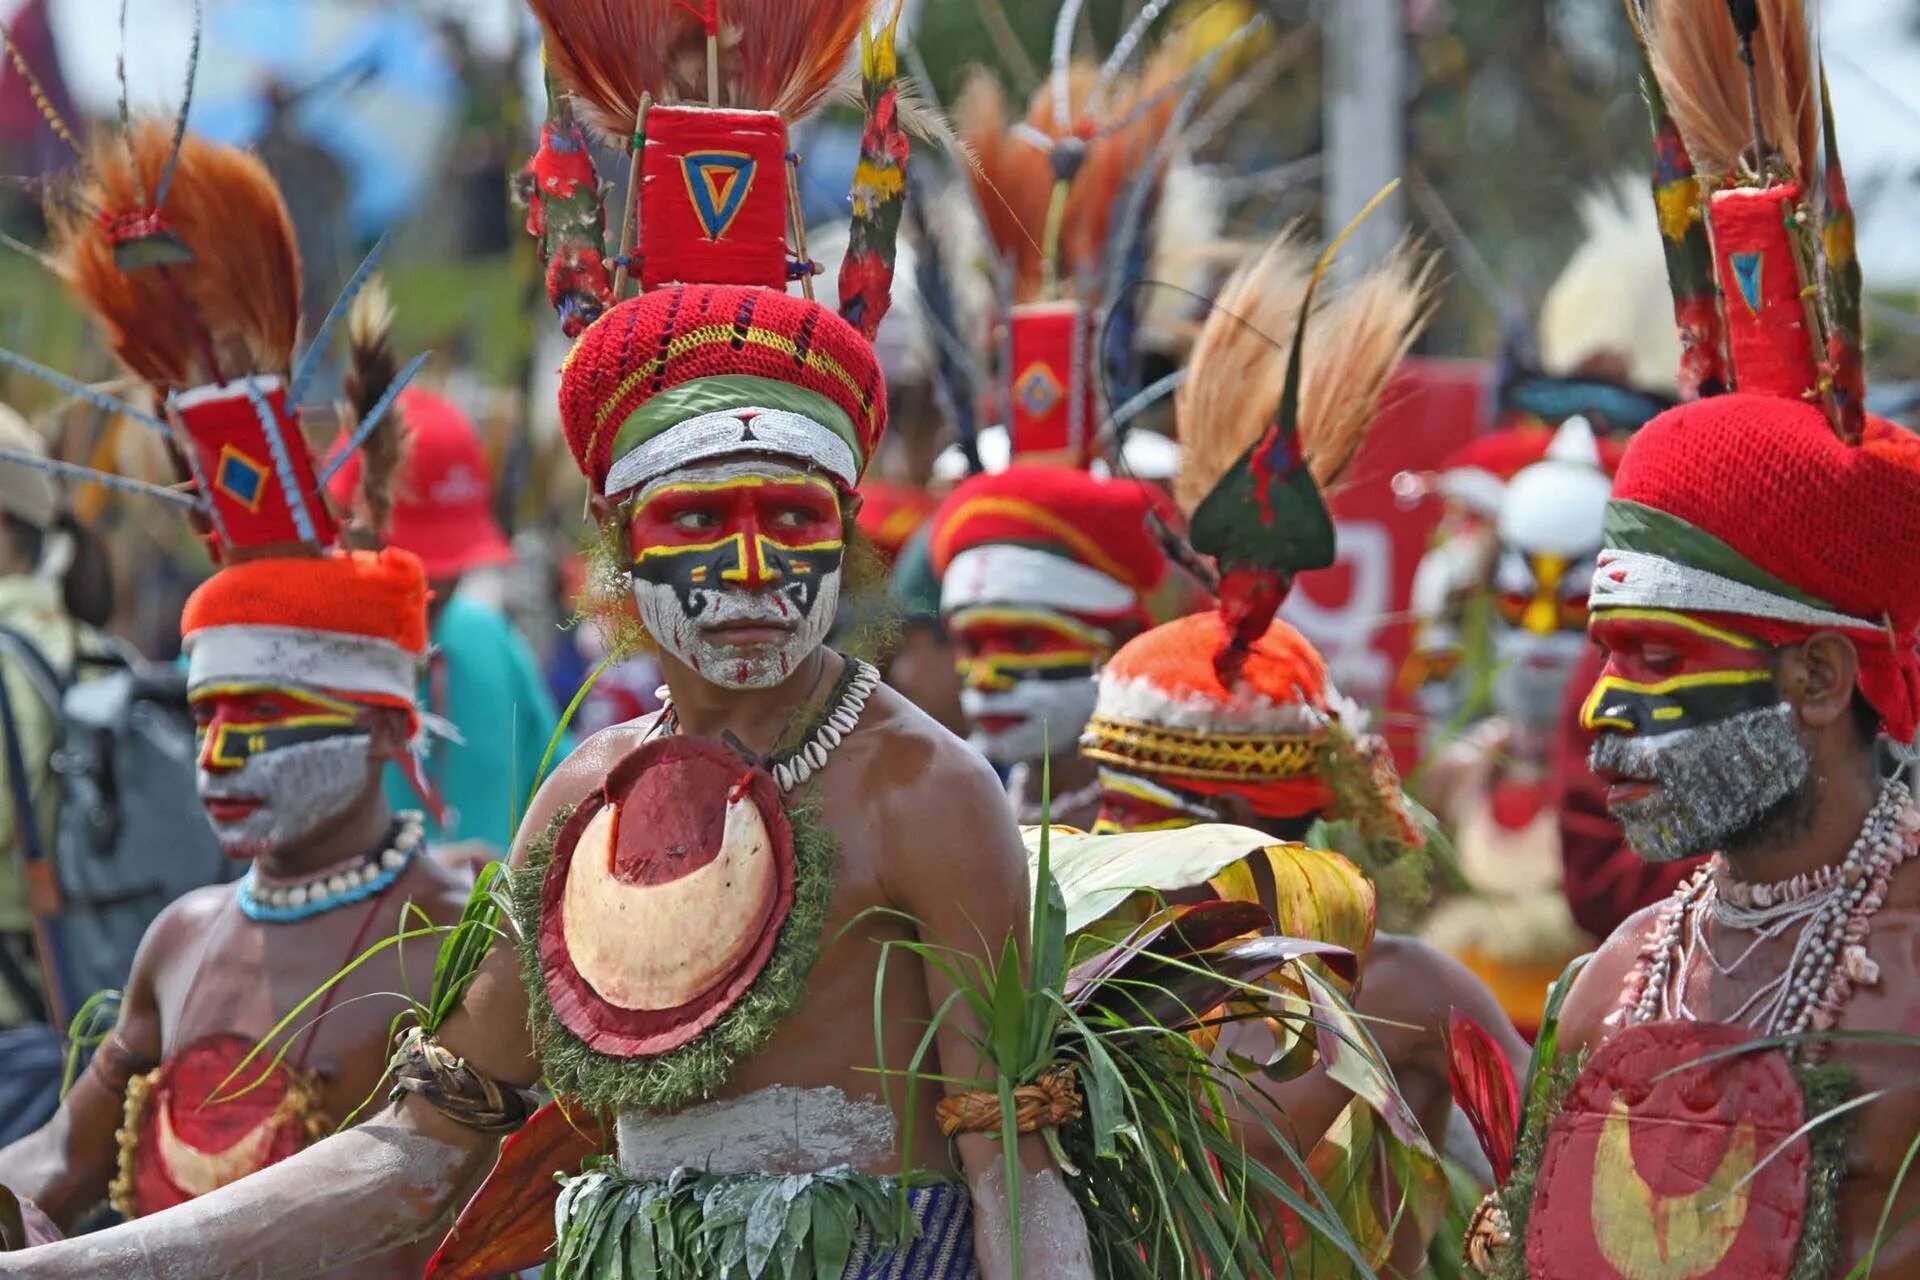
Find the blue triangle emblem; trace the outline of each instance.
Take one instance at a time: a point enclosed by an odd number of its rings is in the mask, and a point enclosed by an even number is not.
[[[1737,288],[1751,313],[1757,315],[1761,307],[1761,285],[1764,260],[1761,251],[1735,252],[1729,254],[1729,261],[1733,269]]]
[[[681,163],[692,207],[706,237],[713,241],[722,240],[743,207],[756,175],[757,161],[743,152],[703,151],[684,154]]]

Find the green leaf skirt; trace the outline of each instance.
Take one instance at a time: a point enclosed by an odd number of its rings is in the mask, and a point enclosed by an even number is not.
[[[812,1174],[707,1174],[682,1169],[664,1179],[631,1180],[607,1160],[566,1181],[557,1209],[560,1238],[545,1275],[554,1280],[806,1280],[978,1280],[970,1194],[958,1180],[876,1178],[844,1166]]]

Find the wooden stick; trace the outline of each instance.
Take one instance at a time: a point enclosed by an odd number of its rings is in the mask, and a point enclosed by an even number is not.
[[[629,146],[630,164],[619,247],[618,260],[612,284],[612,292],[615,303],[621,299],[629,274],[629,260],[634,247],[637,217],[638,192],[641,176],[645,121],[651,102],[651,93],[643,93],[637,110],[635,127]]]
[[[812,266],[807,249],[804,223],[797,172],[798,156],[790,154],[787,161],[789,219],[797,256],[803,268],[801,279],[804,296],[810,301],[815,300]]]

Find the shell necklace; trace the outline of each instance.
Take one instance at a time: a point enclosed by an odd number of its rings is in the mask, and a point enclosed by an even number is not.
[[[367,900],[395,883],[421,847],[425,823],[421,812],[409,810],[396,814],[396,833],[384,850],[332,866],[304,879],[283,881],[261,874],[256,866],[250,867],[238,881],[238,908],[251,920],[268,923],[286,923],[303,920],[346,905]]]
[[[766,761],[782,796],[803,784],[825,766],[828,757],[855,728],[873,691],[882,682],[879,669],[858,658],[847,657],[826,709],[796,746],[770,755]],[[680,727],[669,690],[663,684],[658,692],[663,704],[659,723],[665,733],[677,733]]]

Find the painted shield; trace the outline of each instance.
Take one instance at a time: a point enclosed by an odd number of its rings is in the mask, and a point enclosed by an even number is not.
[[[794,900],[793,838],[770,774],[710,739],[675,737],[647,742],[614,765],[601,789],[578,807],[561,831],[543,885],[539,949],[550,1003],[559,1021],[595,1051],[621,1058],[652,1057],[681,1047],[713,1023],[747,991],[767,963]]]
[[[1534,1280],[1783,1280],[1791,1270],[1804,1218],[1810,1157],[1807,1140],[1795,1133],[1805,1120],[1804,1096],[1782,1051],[1752,1051],[1700,1061],[1756,1039],[1746,1027],[1673,1021],[1633,1026],[1595,1050],[1550,1129],[1528,1228],[1527,1259]]]
[[[236,1076],[235,1071],[256,1046],[252,1037],[224,1032],[195,1041],[155,1071],[137,1079],[129,1090],[128,1122],[135,1137],[130,1206],[120,1203],[142,1217],[199,1197],[289,1157],[308,1143],[311,1119],[317,1116],[317,1101],[310,1087],[285,1066],[262,1057]]]

